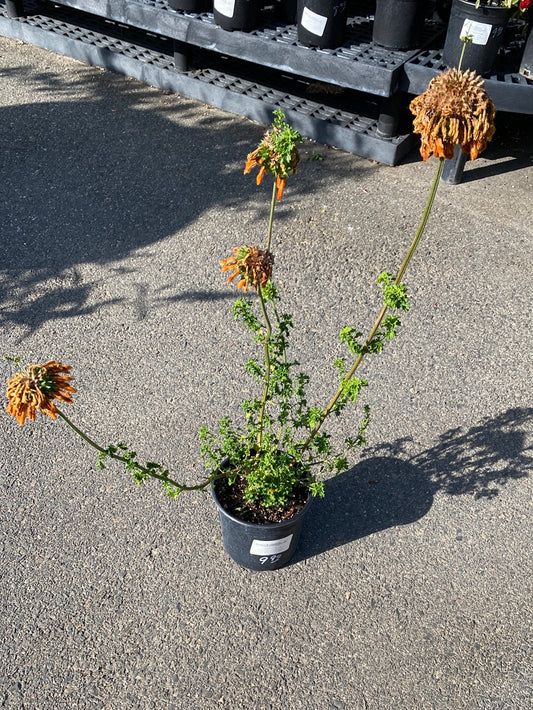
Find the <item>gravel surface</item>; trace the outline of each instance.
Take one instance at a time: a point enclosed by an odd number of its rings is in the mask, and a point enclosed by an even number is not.
[[[214,505],[207,494],[171,500],[156,485],[136,486],[118,466],[96,470],[94,455],[59,422],[42,419],[21,429],[8,415],[0,417],[0,707],[29,710],[231,709],[236,710],[528,710],[531,706],[531,438],[533,413],[531,379],[531,117],[500,115],[496,138],[485,155],[467,168],[461,186],[441,185],[426,236],[406,276],[412,303],[400,335],[384,354],[364,365],[373,417],[368,447],[347,473],[326,484],[327,497],[312,506],[293,565],[269,574],[240,569],[223,552]],[[79,394],[67,413],[104,444],[127,440],[144,460],[156,458],[192,482],[202,473],[196,431],[225,413],[237,415],[240,398],[251,386],[241,370],[251,346],[229,316],[234,294],[217,267],[235,244],[263,241],[270,188],[242,174],[245,155],[256,146],[263,128],[242,118],[10,40],[0,39],[1,184],[0,313],[1,351],[34,363],[56,358],[72,365]],[[336,381],[330,362],[339,354],[338,331],[346,323],[368,330],[380,299],[374,280],[381,270],[395,271],[418,223],[436,165],[414,155],[394,169],[310,142],[279,206],[275,232],[276,277],[296,321],[294,353],[313,375],[311,394],[323,407]],[[358,425],[356,413],[331,427],[334,436]]]

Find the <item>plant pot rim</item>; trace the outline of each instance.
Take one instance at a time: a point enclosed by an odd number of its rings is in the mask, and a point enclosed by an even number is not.
[[[476,0],[453,0],[453,4],[466,5],[473,7],[477,11],[481,12],[486,11],[493,11],[491,10],[500,11],[505,11],[509,13],[512,13],[512,8],[500,5],[482,5],[480,4],[478,8],[475,8]]]
[[[236,517],[230,513],[222,506],[217,497],[214,484],[210,486],[210,488],[212,497],[219,511],[236,523],[244,527],[261,529],[268,528],[272,530],[281,529],[291,524],[306,512],[311,504],[313,497],[309,490],[306,504],[295,514],[283,521],[275,523],[256,523],[244,521]]]

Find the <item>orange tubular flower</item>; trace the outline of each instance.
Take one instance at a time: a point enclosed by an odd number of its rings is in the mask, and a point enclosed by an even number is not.
[[[42,365],[28,365],[25,371],[17,373],[13,378],[8,381],[6,393],[9,402],[6,411],[17,419],[22,427],[26,419],[35,421],[37,411],[56,420],[57,414],[53,399],[72,404],[71,394],[77,391],[69,384],[72,379],[69,375],[71,367],[56,361],[50,361]]]
[[[282,112],[276,111],[273,125],[264,135],[257,149],[248,154],[244,170],[245,175],[255,167],[260,167],[256,180],[258,186],[261,182],[266,172],[270,173],[275,177],[277,190],[276,195],[278,201],[282,197],[287,178],[290,172],[294,174],[300,158],[298,149],[296,144],[303,141],[302,136],[286,123]]]
[[[493,137],[495,129],[494,124],[495,110],[493,102],[485,90],[483,80],[472,70],[463,71],[453,68],[432,79],[426,91],[411,102],[410,109],[415,117],[413,123],[415,132],[421,135],[421,155],[425,161],[433,154],[438,158],[453,159],[455,145],[460,145],[462,150],[469,155],[471,160],[475,160]]]
[[[272,276],[273,258],[271,254],[256,247],[244,245],[233,249],[233,256],[220,262],[221,266],[223,272],[228,271],[232,272],[229,276],[227,282],[230,283],[237,277],[241,277],[236,285],[239,290],[241,287],[246,294],[251,284],[257,291],[258,286],[265,286]]]

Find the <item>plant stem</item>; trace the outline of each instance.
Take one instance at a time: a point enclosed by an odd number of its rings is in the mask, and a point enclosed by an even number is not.
[[[319,431],[323,423],[332,411],[336,403],[343,391],[343,387],[345,383],[351,380],[368,351],[373,339],[381,324],[384,317],[388,311],[388,307],[384,304],[361,350],[352,367],[332,398],[322,415],[319,422],[315,426],[303,446],[302,453],[307,449],[312,441]],[[425,230],[437,192],[444,163],[444,159],[440,158],[437,168],[430,190],[428,198],[420,224],[412,243],[401,265],[394,282],[395,286],[399,284],[416,249]]]
[[[458,71],[460,71],[465,53],[467,44],[469,44],[471,40],[469,40],[465,37],[466,38],[460,38],[463,43],[463,47],[462,47],[460,56],[457,68]],[[478,5],[476,5],[477,9]]]
[[[264,319],[266,331],[263,338],[264,354],[264,369],[265,371],[263,396],[258,418],[259,431],[257,437],[257,443],[258,453],[261,451],[264,415],[270,386],[271,369],[270,350],[270,342],[272,331],[270,320],[267,312],[266,305],[260,284],[258,282],[257,291],[262,313]]]
[[[90,446],[99,452],[122,463],[126,464],[130,463],[126,458],[117,454],[110,452],[95,442],[81,430],[61,411],[56,406],[56,413],[68,426]],[[212,477],[200,484],[192,486],[188,486],[177,482],[173,480],[166,475],[156,473],[153,469],[145,467],[135,462],[135,467],[143,473],[151,477],[165,482],[173,486],[180,491],[201,490],[207,487],[216,477]]]
[[[272,236],[273,220],[274,216],[274,212],[276,201],[276,192],[277,192],[275,179],[274,178],[272,193],[270,210],[268,227],[267,232],[267,240],[266,251],[270,252]]]

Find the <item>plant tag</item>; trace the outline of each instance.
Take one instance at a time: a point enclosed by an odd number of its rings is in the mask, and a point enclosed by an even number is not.
[[[271,555],[283,552],[289,549],[293,536],[292,534],[284,538],[277,540],[253,540],[250,550],[250,554],[261,556]]]
[[[327,17],[318,14],[305,7],[302,14],[301,26],[313,34],[319,37],[322,37],[327,23]]]
[[[466,19],[463,24],[463,26],[460,34],[460,38],[467,36],[471,36],[473,44],[482,45],[486,45],[489,39],[493,25],[481,23]],[[465,52],[468,53],[468,47]]]
[[[235,4],[235,0],[214,0],[214,8],[223,15],[229,18],[232,18],[234,14]]]

